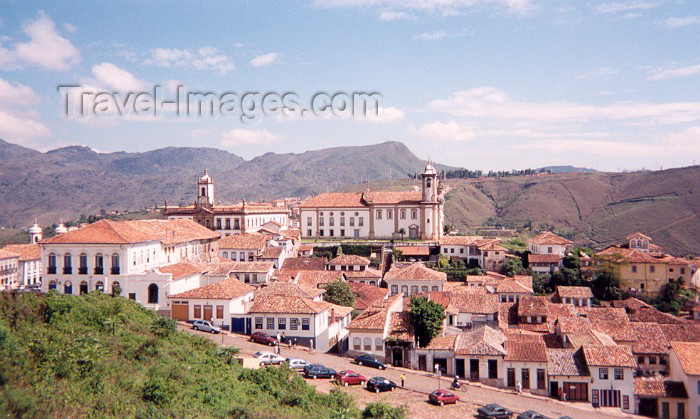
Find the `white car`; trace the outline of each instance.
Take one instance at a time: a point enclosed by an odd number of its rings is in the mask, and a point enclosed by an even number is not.
[[[221,333],[221,328],[217,326],[212,324],[208,321],[202,320],[195,320],[193,323],[193,329],[213,333]]]
[[[276,365],[280,364],[286,360],[285,358],[279,355],[269,352],[256,352],[255,355],[260,362],[260,366],[271,365]]]
[[[298,370],[303,370],[305,366],[309,364],[308,362],[302,359],[298,358],[287,358],[286,361],[289,365],[290,370],[291,369]]]

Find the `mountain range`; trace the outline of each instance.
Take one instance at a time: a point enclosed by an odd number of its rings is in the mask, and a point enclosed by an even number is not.
[[[289,154],[270,153],[248,160],[226,151],[209,148],[180,148],[172,147],[139,153],[98,153],[86,147],[76,146],[61,148],[44,153],[0,140],[0,197],[0,226],[28,226],[36,217],[43,226],[54,223],[61,219],[76,219],[79,214],[95,214],[102,210],[137,210],[160,204],[167,200],[169,205],[192,203],[196,194],[195,181],[206,167],[215,181],[217,202],[236,203],[242,199],[261,200],[293,196],[304,197],[321,192],[351,188],[364,189],[368,180],[373,189],[383,188],[404,189],[416,186],[415,181],[406,180],[408,174],[422,171],[426,163],[400,142],[387,142],[375,145],[339,147]],[[449,180],[450,190],[446,197],[447,222],[464,232],[482,225],[502,225],[513,227],[553,228],[574,238],[577,243],[601,246],[618,242],[631,232],[642,231],[667,250],[679,255],[698,252],[700,248],[700,223],[697,218],[700,205],[700,166],[649,172],[609,173],[565,166],[551,174],[515,177]],[[455,169],[436,163],[438,170]]]

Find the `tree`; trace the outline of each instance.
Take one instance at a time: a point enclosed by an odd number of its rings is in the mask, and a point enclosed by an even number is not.
[[[400,235],[402,240],[403,240],[406,233],[406,231],[403,227],[401,228],[400,228],[398,232]]]
[[[337,281],[325,285],[326,292],[323,297],[325,301],[335,304],[348,307],[354,307],[355,300],[355,296],[347,282],[343,281]]]
[[[623,294],[621,289],[625,283],[621,275],[619,267],[624,261],[621,255],[607,255],[603,257],[596,257],[599,263],[597,272],[594,276],[591,286],[594,297],[599,300],[618,300],[622,298]]]
[[[502,269],[502,273],[508,276],[521,275],[527,274],[527,270],[523,266],[522,259],[518,257],[510,257],[505,262]]]
[[[403,254],[404,253],[400,250],[398,249],[394,249],[393,248],[392,253],[394,260],[398,260]]]
[[[418,339],[419,347],[425,347],[440,333],[445,317],[445,308],[441,305],[424,297],[412,297],[411,300],[410,316],[415,335]]]

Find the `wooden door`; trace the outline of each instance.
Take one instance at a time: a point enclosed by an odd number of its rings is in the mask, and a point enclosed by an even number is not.
[[[171,317],[176,320],[186,321],[189,320],[189,306],[188,302],[173,302],[172,307]]]
[[[204,311],[203,320],[211,321],[212,319],[213,308],[212,305],[205,305],[204,307]]]

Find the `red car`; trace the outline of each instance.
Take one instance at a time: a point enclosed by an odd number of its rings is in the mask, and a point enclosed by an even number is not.
[[[265,333],[261,332],[256,332],[251,335],[250,340],[254,342],[272,346],[276,345],[278,343],[277,339],[274,338]]]
[[[366,377],[352,371],[346,370],[344,371],[340,371],[336,373],[334,377],[336,381],[344,386],[353,385],[359,385],[363,386],[367,380]]]
[[[438,389],[431,393],[429,397],[430,402],[443,406],[445,404],[450,404],[450,403],[454,404],[459,401],[459,397],[453,393],[448,390],[442,389]]]

